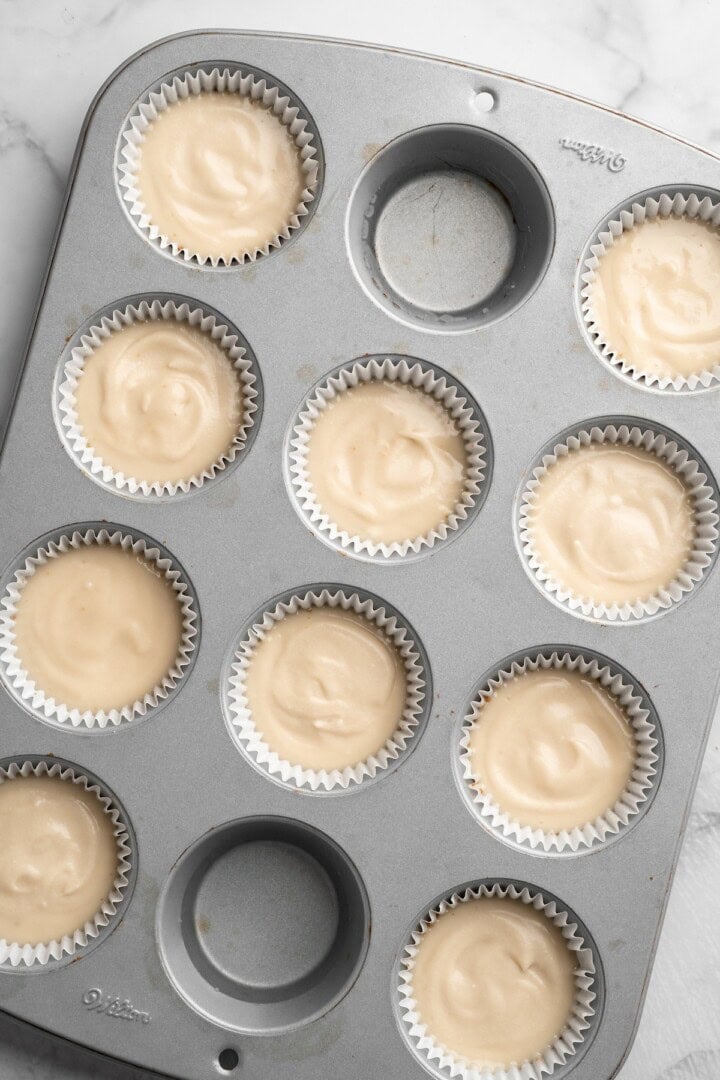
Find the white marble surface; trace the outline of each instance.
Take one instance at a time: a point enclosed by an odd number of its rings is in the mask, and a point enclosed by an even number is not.
[[[720,152],[720,83],[716,48],[720,32],[720,4],[709,0],[527,0],[446,0],[441,4],[412,0],[364,0],[354,3],[313,0],[202,0],[15,0],[0,0],[0,264],[3,268],[0,307],[2,363],[14,365],[19,362],[79,128],[90,99],[106,76],[128,55],[158,37],[200,26],[258,28],[370,40],[450,56],[529,77],[631,112]],[[720,942],[715,929],[720,919],[720,723],[716,722],[709,743],[637,1040],[621,1075],[622,1080],[716,1080],[720,1075]],[[0,1077],[4,1080],[124,1080],[144,1074],[100,1059],[0,1018]]]

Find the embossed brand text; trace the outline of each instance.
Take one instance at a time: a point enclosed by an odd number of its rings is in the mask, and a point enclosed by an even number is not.
[[[582,160],[595,164],[606,165],[611,172],[619,172],[625,167],[627,160],[623,155],[615,151],[598,145],[565,138],[560,138],[561,147],[574,151]]]
[[[107,994],[97,987],[86,990],[82,997],[83,1005],[90,1011],[120,1019],[139,1022],[146,1024],[152,1019],[148,1013],[135,1009],[129,1000]]]

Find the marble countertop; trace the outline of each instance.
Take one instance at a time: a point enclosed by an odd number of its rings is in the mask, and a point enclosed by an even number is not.
[[[454,57],[551,84],[639,116],[720,153],[720,81],[717,77],[717,43],[720,32],[720,5],[709,0],[624,0],[457,0],[438,5],[396,0],[366,0],[357,4],[334,4],[328,0],[269,0],[260,5],[227,0],[83,0],[0,0],[0,36],[4,44],[0,83],[0,264],[5,267],[0,295],[0,333],[4,364],[19,364],[84,111],[104,78],[128,55],[156,38],[200,26],[259,28],[368,40]],[[702,769],[637,1039],[620,1076],[622,1080],[715,1080],[720,1074],[720,940],[716,934],[720,888],[720,721],[717,716]],[[5,1080],[129,1080],[150,1075],[99,1058],[0,1016],[0,1076]]]

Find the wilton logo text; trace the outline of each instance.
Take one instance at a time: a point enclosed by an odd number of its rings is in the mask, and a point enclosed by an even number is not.
[[[82,1002],[86,1009],[93,1012],[124,1020],[140,1022],[146,1025],[152,1019],[148,1013],[135,1009],[129,1000],[107,994],[97,987],[86,990],[82,997]]]
[[[627,160],[623,155],[613,150],[605,148],[596,144],[587,143],[562,137],[559,141],[562,147],[573,151],[584,161],[594,164],[606,165],[610,172],[619,172],[625,167]]]

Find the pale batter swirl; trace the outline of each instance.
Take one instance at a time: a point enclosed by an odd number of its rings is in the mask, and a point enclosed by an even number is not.
[[[240,379],[228,356],[207,333],[185,324],[161,320],[134,323],[110,335],[86,360],[75,395],[78,424],[94,454],[117,473],[150,483],[189,480],[212,466],[228,451],[244,418]]]
[[[446,521],[460,502],[465,482],[467,459],[463,438],[444,406],[425,391],[386,380],[374,380],[343,392],[320,413],[309,439],[307,469],[312,489],[322,511],[342,530],[361,539],[388,544],[423,537]]]
[[[584,826],[612,808],[626,788],[634,766],[635,745],[631,726],[616,699],[593,678],[563,668],[529,670],[504,683],[480,705],[468,742],[474,787],[488,795],[513,821],[549,832]]]
[[[541,565],[556,583],[577,597],[604,605],[633,603],[651,598],[671,583],[684,566],[693,547],[694,519],[690,495],[682,478],[652,452],[618,444],[592,443],[558,458],[540,480],[528,513],[528,524],[534,550]]]
[[[684,217],[652,218],[624,232],[601,258],[592,290],[595,317],[602,340],[618,355],[640,372],[666,377],[687,376],[709,370],[720,363],[720,230],[710,224]]]
[[[440,916],[419,939],[411,988],[419,1018],[435,1041],[453,1055],[475,1065],[496,1068],[535,1059],[563,1030],[571,1013],[575,994],[574,959],[560,932],[542,912],[513,899],[480,897],[457,905]]]
[[[144,558],[117,546],[95,544],[71,549],[39,566],[23,587],[17,605],[14,630],[19,661],[36,687],[60,704],[83,711],[99,712],[129,706],[159,685],[176,662],[182,637],[182,614],[177,595],[161,571]]]
[[[230,92],[207,92],[180,100],[160,113],[147,129],[140,150],[137,185],[144,211],[162,234],[183,249],[202,258],[229,260],[251,255],[277,239],[289,223],[299,207],[305,185],[297,146],[287,127],[263,104],[242,94]]]
[[[61,939],[81,928],[100,910],[104,900],[110,895],[117,872],[118,856],[111,818],[95,795],[78,784],[56,777],[30,775],[6,780],[0,785],[0,937],[11,943],[35,945]]]
[[[357,765],[380,750],[397,729],[402,718],[406,696],[406,677],[400,654],[384,633],[365,617],[334,608],[326,607],[298,611],[275,623],[254,648],[246,675],[245,690],[254,725],[269,748],[291,764],[314,770],[332,770]]]

